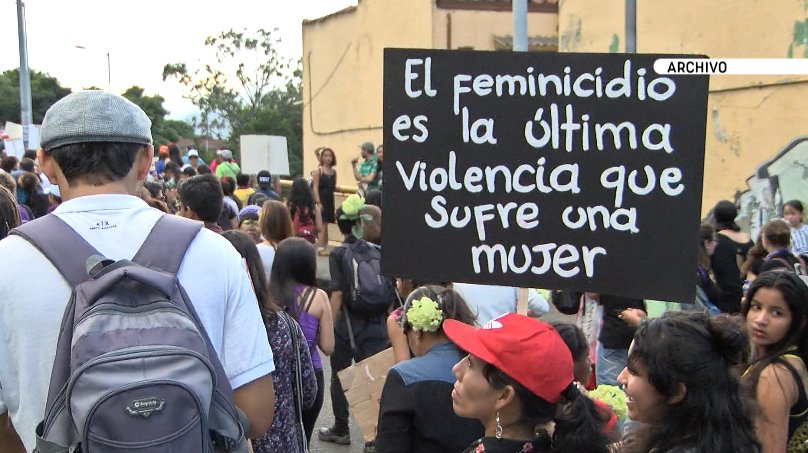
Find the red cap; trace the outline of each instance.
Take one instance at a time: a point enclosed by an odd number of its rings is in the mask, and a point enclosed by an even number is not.
[[[450,319],[443,322],[443,329],[448,338],[459,348],[492,365],[547,402],[557,404],[564,399],[561,394],[573,381],[573,363],[570,351],[559,335],[550,325],[523,315],[509,313],[493,320],[480,329]]]

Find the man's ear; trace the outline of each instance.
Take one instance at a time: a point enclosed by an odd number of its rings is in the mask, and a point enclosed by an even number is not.
[[[41,147],[37,152],[37,157],[41,171],[52,184],[58,184],[56,168],[58,165],[50,154],[45,152]]]
[[[676,384],[673,393],[667,398],[667,403],[671,405],[680,403],[685,397],[687,393],[687,389],[684,383],[680,383]]]
[[[151,167],[154,154],[154,149],[152,145],[148,145],[139,153],[136,159],[137,171],[138,180],[141,181],[145,180],[148,174]]]

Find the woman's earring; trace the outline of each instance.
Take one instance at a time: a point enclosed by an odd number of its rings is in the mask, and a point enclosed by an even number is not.
[[[500,420],[499,412],[497,412],[496,415],[496,428],[495,437],[498,439],[502,439],[502,435],[503,429]]]

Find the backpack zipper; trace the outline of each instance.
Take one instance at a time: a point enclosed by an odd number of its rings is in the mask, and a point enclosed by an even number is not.
[[[164,309],[170,311],[174,311],[193,321],[186,311],[181,309],[176,305],[167,300],[161,300],[147,304],[136,306],[129,306],[117,304],[110,302],[103,303],[93,306],[82,314],[78,321],[74,325],[74,329],[89,318],[106,313],[125,313],[130,314],[134,313],[147,314]]]

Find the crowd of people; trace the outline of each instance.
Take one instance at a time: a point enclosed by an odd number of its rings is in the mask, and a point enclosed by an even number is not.
[[[551,310],[545,293],[511,287],[392,279],[380,273],[383,147],[364,142],[352,164],[358,191],[337,205],[336,155],[331,148],[319,148],[311,179],[295,178],[284,195],[277,178],[264,169],[253,176],[243,172],[229,150],[220,150],[208,165],[196,149],[159,145],[155,161],[149,119],[137,106],[117,95],[87,90],[64,97],[47,112],[41,131],[42,149],[21,159],[3,156],[0,168],[0,257],[0,283],[0,451],[32,451],[38,444],[35,427],[43,418],[63,312],[72,292],[70,274],[40,252],[46,248],[26,236],[48,212],[63,221],[100,255],[111,260],[135,260],[155,224],[169,214],[203,225],[181,258],[176,278],[191,301],[233,391],[233,403],[247,416],[243,434],[254,452],[307,452],[314,432],[322,443],[350,444],[349,406],[337,373],[392,346],[396,363],[387,374],[381,396],[375,441],[365,444],[365,451],[426,453],[631,452],[677,453],[806,451],[808,439],[808,334],[808,288],[804,282],[808,227],[802,224],[803,205],[797,200],[785,202],[782,219],[769,220],[754,243],[735,222],[737,211],[732,202],[719,202],[712,211],[713,221],[699,226],[696,300],[652,319],[643,300],[594,293],[553,293],[552,304],[571,299],[577,323],[544,323],[540,318]],[[328,381],[335,423],[316,429]],[[317,253],[329,257],[330,287],[320,288],[317,279]],[[329,247],[328,225],[334,223],[342,236],[339,245]],[[56,235],[45,240],[68,253],[75,247]],[[323,357],[330,360],[332,375],[324,376]],[[224,443],[241,452],[239,438]],[[109,110],[121,116],[110,128]]]

